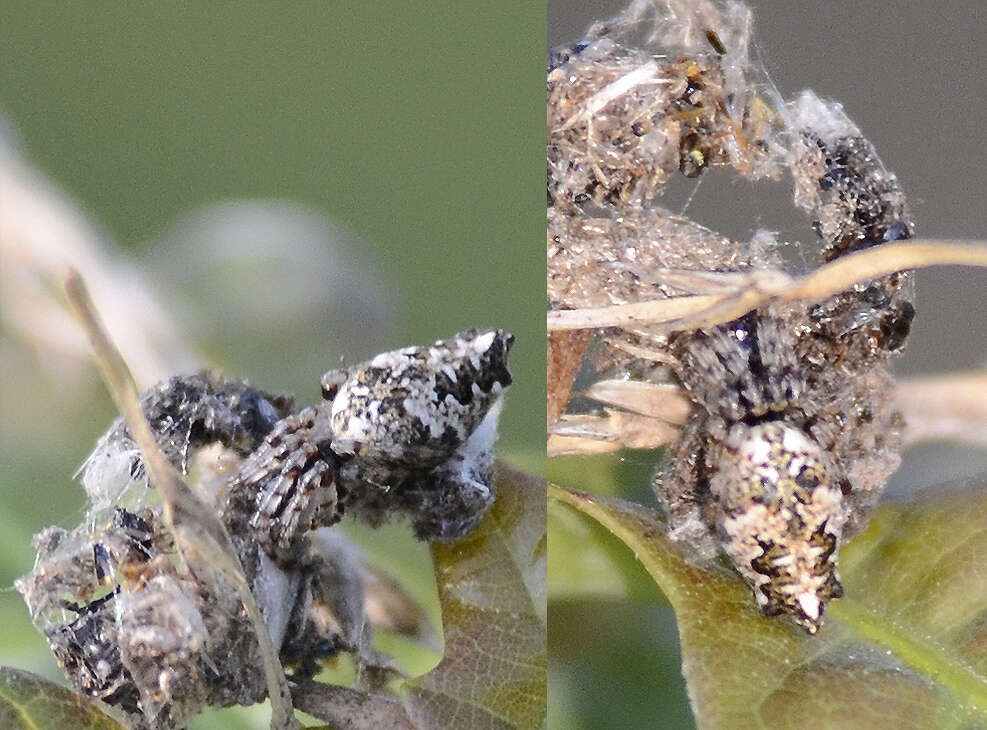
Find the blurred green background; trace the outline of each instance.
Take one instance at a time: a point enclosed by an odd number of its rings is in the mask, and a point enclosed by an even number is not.
[[[73,200],[134,265],[205,361],[268,389],[293,391],[302,403],[316,400],[322,370],[398,346],[425,343],[469,325],[506,327],[518,336],[511,360],[515,379],[502,420],[500,455],[511,462],[539,472],[544,462],[543,82],[545,6],[540,2],[316,3],[62,3],[12,1],[0,5],[0,111],[20,154]],[[75,525],[82,517],[83,493],[70,478],[115,414],[93,373],[49,365],[46,350],[16,334],[8,320],[0,331],[0,661],[61,678],[42,639],[32,628],[12,581],[32,565],[31,535],[47,524]],[[223,262],[221,235],[193,211],[205,205],[245,199],[290,201],[300,208],[275,208],[273,242],[285,237],[294,268],[277,270],[280,260]],[[348,528],[358,542],[436,614],[427,552],[396,525],[379,532]],[[318,264],[355,273],[325,282],[329,310],[292,316],[314,297],[291,279],[309,272],[290,240],[296,229],[277,216],[314,222],[317,241],[323,216],[348,233],[330,232],[337,245]],[[192,728],[264,726],[264,714],[235,712],[197,720]],[[411,651],[407,663],[418,670],[426,660]],[[265,255],[279,254],[281,244],[266,241]]]

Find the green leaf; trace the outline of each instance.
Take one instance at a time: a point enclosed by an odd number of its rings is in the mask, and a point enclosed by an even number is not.
[[[982,575],[983,557],[987,552],[987,489],[982,485],[962,491],[935,491],[906,504],[888,504],[879,509],[866,532],[841,550],[841,572],[847,596],[829,604],[826,625],[813,637],[784,619],[761,617],[745,584],[730,569],[690,565],[666,539],[660,515],[642,505],[550,487],[550,495],[597,521],[630,547],[672,604],[678,618],[684,673],[699,728],[829,728],[852,729],[967,728],[987,726],[987,584]]]
[[[544,482],[500,464],[498,468],[496,504],[471,535],[452,545],[433,543],[431,549],[442,614],[445,643],[442,660],[430,673],[401,683],[401,703],[387,690],[367,691],[300,681],[293,684],[295,706],[341,730],[369,730],[383,727],[422,730],[535,730],[545,724],[547,704],[546,589],[546,502]]]
[[[544,483],[500,464],[497,483],[498,499],[492,511],[466,540],[450,545],[433,544],[432,551],[442,610],[445,647],[443,658],[433,671],[408,683],[406,705],[416,727],[430,728],[535,730],[544,722],[547,701],[546,606],[546,523]]]
[[[664,602],[664,596],[654,582],[646,579],[641,567],[632,554],[599,523],[585,518],[572,510],[553,502],[548,505],[548,593],[550,601],[569,600],[637,600]]]
[[[31,672],[5,666],[0,668],[0,728],[7,730],[62,730],[69,727],[75,730],[127,730],[104,713],[90,700]]]

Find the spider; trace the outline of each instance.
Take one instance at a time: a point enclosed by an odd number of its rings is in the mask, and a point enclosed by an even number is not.
[[[320,660],[343,650],[355,652],[360,666],[375,666],[363,612],[361,572],[352,555],[323,532],[350,512],[376,525],[392,514],[408,515],[419,539],[451,542],[466,537],[493,503],[493,449],[504,391],[512,383],[506,362],[514,337],[505,331],[469,329],[434,344],[385,352],[360,365],[327,373],[322,380],[324,402],[294,413],[292,400],[205,372],[172,377],[143,393],[140,403],[165,456],[184,473],[198,472],[194,487],[214,504],[224,522],[283,663],[298,677],[312,677]],[[33,572],[16,583],[67,675],[79,689],[134,714],[137,727],[168,728],[181,725],[205,705],[221,707],[262,701],[266,692],[257,642],[236,594],[207,562],[176,559],[176,548],[159,507],[148,500],[145,469],[139,450],[121,418],[104,435],[83,468],[82,480],[92,505],[84,523],[72,532],[50,527],[35,538],[38,558]],[[211,445],[220,445],[232,464],[212,472],[192,460]]]
[[[505,362],[514,337],[500,330],[469,330],[427,347],[412,347],[382,354],[355,368],[327,372],[322,379],[323,403],[284,418],[275,425],[261,446],[247,459],[230,485],[223,511],[235,534],[242,534],[241,523],[245,517],[259,544],[276,560],[290,565],[298,551],[298,540],[305,531],[337,522],[348,508],[377,525],[388,511],[402,511],[410,515],[416,535],[422,540],[456,541],[470,532],[494,501],[491,480],[496,424],[505,388],[512,382]]]
[[[743,244],[655,206],[677,172],[692,178],[727,167],[750,179],[793,177],[795,206],[807,212],[821,245],[819,264],[914,235],[914,225],[901,187],[842,108],[807,91],[790,103],[783,101],[748,61],[750,13],[738,4],[638,2],[615,20],[593,26],[580,43],[550,53],[548,73],[548,294],[556,330],[550,333],[550,389],[555,389],[549,452],[609,450],[623,446],[669,446],[654,487],[668,520],[669,534],[693,560],[710,560],[724,553],[748,585],[764,614],[786,614],[810,634],[818,631],[826,603],[843,594],[838,572],[839,545],[864,529],[888,477],[899,465],[904,421],[893,403],[894,382],[887,364],[904,349],[914,312],[911,273],[885,275],[817,302],[773,301],[738,316],[717,317],[715,307],[698,319],[661,324],[631,315],[599,325],[603,308],[705,295],[713,302],[745,280],[752,286],[783,264],[778,243],[767,235]],[[596,383],[586,394],[610,406],[604,416],[562,412],[590,332],[597,334],[600,369],[620,377]],[[647,50],[636,46],[634,34],[647,19],[655,25]]]

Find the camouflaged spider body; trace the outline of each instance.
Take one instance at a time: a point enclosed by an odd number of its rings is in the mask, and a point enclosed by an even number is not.
[[[449,339],[381,354],[365,364],[325,374],[322,404],[293,413],[292,400],[208,373],[175,376],[145,391],[140,402],[164,455],[186,474],[192,458],[201,468],[193,487],[219,510],[281,659],[297,679],[314,675],[320,660],[345,650],[353,653],[358,663],[371,661],[360,561],[334,533],[316,529],[338,522],[345,510],[376,525],[391,514],[409,515],[419,539],[451,541],[467,535],[493,503],[493,447],[504,388],[511,383],[506,360],[514,337],[504,331],[468,329]],[[146,475],[141,455],[122,418],[103,437],[81,471],[91,510],[76,531],[49,528],[36,537],[37,565],[16,584],[66,674],[79,689],[131,713],[134,728],[160,730],[184,725],[205,705],[220,707],[263,701],[267,691],[260,650],[238,595],[207,561],[186,555],[180,560],[159,506],[148,503]],[[195,453],[215,444],[223,449]]]
[[[812,227],[823,242],[820,263],[875,245],[911,237],[914,227],[900,186],[838,104],[824,102],[808,91],[791,104],[758,96],[759,84],[748,79],[749,16],[737,5],[721,13],[712,3],[700,3],[695,17],[681,17],[636,1],[623,16],[593,28],[583,42],[550,56],[548,80],[548,223],[549,299],[556,309],[594,308],[695,294],[682,286],[683,272],[746,272],[783,265],[776,245],[733,242],[687,219],[652,206],[677,171],[693,178],[707,169],[729,167],[752,179],[792,174],[796,205],[810,214]],[[766,614],[787,614],[811,634],[818,630],[826,602],[843,594],[837,570],[839,544],[864,528],[888,477],[899,463],[902,419],[893,406],[889,359],[902,350],[914,314],[910,273],[876,279],[811,305],[780,301],[718,326],[670,332],[645,322],[596,332],[606,349],[604,371],[651,382],[675,378],[691,402],[691,412],[666,455],[654,487],[669,520],[669,535],[693,558],[706,561],[724,553],[752,589],[758,605]],[[622,45],[622,34],[653,12],[656,38],[665,43],[657,53]],[[578,429],[621,422],[617,419],[586,418],[560,433],[579,435]]]
[[[324,402],[279,421],[262,444],[244,463],[230,486],[225,513],[234,523],[246,521],[263,549],[279,562],[290,563],[298,557],[300,536],[315,527],[332,525],[348,510],[376,525],[391,511],[410,514],[417,537],[427,540],[455,541],[469,533],[495,499],[492,488],[493,446],[503,391],[511,382],[506,360],[514,336],[500,330],[469,330],[425,347],[411,347],[380,354],[368,362],[343,370],[330,371],[322,379]]]

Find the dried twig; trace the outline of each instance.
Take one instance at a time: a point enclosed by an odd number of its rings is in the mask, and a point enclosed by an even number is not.
[[[779,270],[760,270],[749,273],[716,273],[717,289],[733,284],[724,294],[704,294],[594,308],[551,311],[548,315],[548,330],[555,331],[614,327],[631,328],[646,325],[653,331],[671,332],[713,326],[731,321],[772,301],[819,301],[864,282],[897,272],[934,266],[953,265],[987,267],[987,246],[952,240],[916,240],[887,244],[848,255],[821,267],[804,277],[794,278]],[[700,272],[657,271],[654,278],[661,280],[666,274],[680,284],[688,274],[696,286],[703,282],[708,286],[713,282],[701,276]]]
[[[236,589],[252,624],[264,659],[264,669],[272,711],[271,730],[289,730],[300,726],[294,716],[286,679],[266,625],[245,577],[244,572],[226,530],[216,514],[194,494],[160,450],[139,404],[136,386],[123,358],[110,340],[93,305],[81,276],[72,270],[65,279],[64,287],[69,304],[93,346],[98,366],[117,407],[124,416],[141,452],[152,483],[162,494],[166,519],[174,535],[175,542],[187,563],[194,556],[217,569]]]
[[[299,709],[328,723],[338,730],[416,730],[399,700],[379,692],[369,693],[355,689],[305,680],[291,685],[293,699]]]

